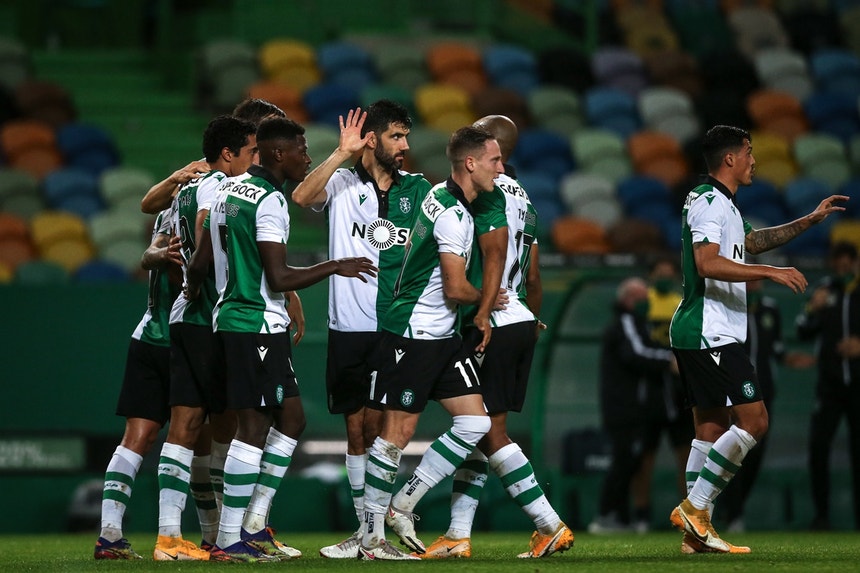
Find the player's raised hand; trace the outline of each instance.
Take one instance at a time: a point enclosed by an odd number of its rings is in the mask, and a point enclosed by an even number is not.
[[[376,277],[379,269],[373,265],[372,261],[364,257],[354,257],[352,258],[344,258],[336,260],[336,274],[341,276],[357,278],[363,282],[367,282],[366,275],[372,277]]]
[[[367,132],[363,138],[361,132],[368,113],[362,111],[360,107],[349,111],[345,120],[343,116],[339,116],[340,137],[338,148],[343,151],[355,154],[363,150],[367,142],[370,138],[372,132]]]
[[[825,219],[831,214],[835,212],[844,211],[846,207],[835,205],[836,202],[841,202],[848,201],[850,197],[843,195],[832,195],[822,201],[813,212],[808,215],[810,221],[814,224],[819,223]]]

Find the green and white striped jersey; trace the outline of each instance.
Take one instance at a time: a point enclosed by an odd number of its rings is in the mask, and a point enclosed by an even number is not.
[[[535,320],[535,316],[526,304],[525,277],[530,266],[530,257],[532,244],[537,242],[535,238],[537,217],[536,212],[526,192],[512,174],[512,169],[506,165],[506,174],[502,174],[495,180],[496,186],[492,193],[482,193],[472,202],[477,236],[505,226],[509,229],[505,263],[500,287],[506,289],[509,300],[506,309],[493,311],[490,318],[491,324],[495,327]],[[473,263],[470,268],[469,279],[472,284],[481,288],[483,272],[478,241],[475,242]],[[471,306],[463,311],[464,323],[472,321],[477,310],[477,306]]]
[[[441,339],[453,336],[458,325],[458,305],[444,297],[440,263],[440,253],[450,253],[464,258],[468,270],[474,235],[474,222],[470,209],[461,189],[450,179],[433,187],[421,203],[419,213],[407,240],[403,264],[394,286],[392,305],[382,320],[383,329],[408,338],[423,339]]]
[[[326,202],[318,210],[326,208],[329,227],[329,258],[367,257],[380,269],[377,278],[367,277],[367,283],[351,278],[332,275],[329,280],[328,327],[334,330],[348,332],[366,332],[379,330],[379,318],[384,315],[391,303],[393,287],[402,265],[406,240],[418,212],[418,206],[432,186],[423,176],[401,171],[395,172],[393,182],[386,195],[382,196],[370,175],[359,161],[353,169],[338,169],[326,185]]]
[[[745,342],[747,330],[746,292],[745,282],[731,282],[701,278],[697,272],[693,251],[694,243],[719,243],[719,255],[739,263],[745,263],[745,236],[753,229],[741,216],[729,190],[717,180],[709,177],[707,183],[698,186],[689,193],[682,211],[682,261],[683,299],[673,317],[670,327],[670,339],[672,347],[682,349],[703,349]]]
[[[156,268],[149,271],[149,284],[147,304],[147,310],[142,319],[138,324],[132,335],[134,339],[157,346],[166,347],[170,345],[169,332],[169,316],[172,304],[178,293],[178,289],[170,284],[166,269]],[[153,229],[152,238],[153,242],[158,234],[171,235],[172,208],[168,208],[158,214]]]
[[[216,331],[259,333],[282,333],[288,330],[290,320],[286,311],[284,294],[270,290],[265,274],[257,242],[287,243],[290,221],[286,199],[279,185],[267,170],[253,165],[245,177],[227,178],[219,189],[217,198],[204,226],[209,229],[212,239],[216,279],[220,295],[214,311],[213,324]]]
[[[183,262],[182,268],[183,280],[186,280],[187,264],[196,249],[195,226],[198,212],[204,210],[209,211],[214,203],[216,191],[227,176],[222,171],[212,170],[202,177],[191,181],[182,186],[174,199],[173,210],[173,225],[180,235],[182,243],[181,251]],[[211,327],[213,310],[218,298],[214,277],[208,277],[201,285],[199,297],[191,302],[185,296],[177,297],[171,310],[170,323],[184,323]]]

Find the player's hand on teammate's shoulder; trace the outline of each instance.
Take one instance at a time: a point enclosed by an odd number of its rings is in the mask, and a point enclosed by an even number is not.
[[[378,272],[378,268],[374,266],[371,260],[364,257],[353,257],[351,258],[344,258],[335,260],[336,266],[336,274],[341,276],[358,278],[360,280],[367,282],[365,275],[372,277],[376,277]]]

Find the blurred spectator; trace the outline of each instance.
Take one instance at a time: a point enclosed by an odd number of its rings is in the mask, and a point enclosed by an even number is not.
[[[856,247],[849,243],[836,243],[831,249],[829,260],[831,272],[813,292],[805,309],[797,318],[797,335],[804,340],[816,339],[818,378],[816,388],[816,399],[811,418],[809,445],[809,465],[815,514],[810,527],[815,530],[830,530],[830,469],[829,465],[832,442],[843,416],[847,421],[849,437],[848,446],[852,475],[854,527],[860,529],[860,292],[858,288],[858,255]]]
[[[600,380],[600,396],[603,427],[610,441],[613,459],[605,476],[600,498],[599,516],[589,525],[588,530],[593,533],[613,532],[628,528],[630,521],[630,491],[631,479],[639,467],[645,446],[647,412],[653,410],[653,401],[662,401],[662,373],[676,365],[672,352],[653,343],[648,332],[648,287],[644,280],[636,277],[623,280],[617,291],[614,317],[604,332],[601,345]]]

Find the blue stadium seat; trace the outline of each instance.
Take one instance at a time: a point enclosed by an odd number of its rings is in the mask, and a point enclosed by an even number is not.
[[[130,280],[130,275],[126,270],[117,264],[102,260],[92,260],[80,266],[73,274],[74,280],[78,282],[126,282]]]
[[[49,206],[58,209],[64,204],[70,204],[75,197],[95,198],[101,200],[99,193],[98,180],[92,173],[78,168],[66,168],[53,171],[46,176],[42,183],[43,194]]]
[[[622,90],[610,87],[598,86],[588,90],[585,95],[585,114],[589,124],[615,132],[625,139],[640,129],[641,125],[637,109],[636,98]]]
[[[847,144],[852,136],[860,132],[860,117],[858,111],[857,98],[853,99],[845,95],[825,92],[814,92],[804,103],[804,108],[814,130],[829,133],[840,138]]]
[[[85,170],[97,176],[107,169],[117,166],[119,162],[119,154],[111,135],[100,127],[72,122],[61,127],[57,131],[57,145],[65,160],[67,166]]]
[[[826,48],[818,50],[811,55],[810,59],[811,71],[816,83],[818,91],[845,95],[856,99],[860,94],[860,57],[846,49]]]
[[[540,84],[537,66],[537,60],[533,53],[526,49],[511,45],[493,45],[483,50],[483,64],[492,84],[498,87],[514,90],[525,97]]]
[[[662,181],[653,177],[643,176],[631,176],[619,182],[616,192],[618,198],[627,212],[631,211],[635,203],[671,202],[672,198],[671,191],[667,185]]]
[[[323,83],[308,89],[303,96],[303,103],[311,118],[315,122],[339,127],[338,117],[345,114],[351,109],[358,107],[360,101],[357,91],[347,86],[331,83]]]
[[[553,177],[556,181],[575,167],[568,140],[561,135],[551,131],[539,129],[521,130],[517,145],[511,158],[511,163],[521,169],[526,169],[530,171],[540,171]]]

